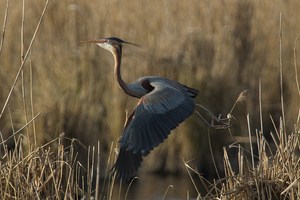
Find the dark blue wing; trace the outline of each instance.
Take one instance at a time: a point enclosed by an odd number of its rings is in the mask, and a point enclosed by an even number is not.
[[[154,148],[164,141],[168,136],[171,130],[175,129],[176,127],[193,113],[195,105],[194,97],[198,94],[196,90],[182,85],[173,81],[166,80],[162,81],[153,81],[149,83],[155,88],[151,92],[141,98],[135,109],[128,118],[124,128],[124,132],[120,141],[121,146],[119,155],[113,169],[117,172],[118,178],[122,179],[125,181],[134,176],[142,161],[142,156],[146,156]]]

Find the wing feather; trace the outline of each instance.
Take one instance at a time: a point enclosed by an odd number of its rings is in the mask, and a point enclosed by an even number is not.
[[[125,125],[122,137],[120,140],[120,152],[115,165],[112,170],[116,171],[118,178],[127,181],[134,176],[142,161],[142,157],[148,155],[151,150],[156,147],[166,139],[170,133],[170,131],[176,128],[176,127],[193,113],[195,105],[194,99],[197,94],[197,90],[187,87],[176,82],[164,79],[155,80],[149,79],[149,82],[154,89],[150,92],[141,98],[135,109],[128,119]]]

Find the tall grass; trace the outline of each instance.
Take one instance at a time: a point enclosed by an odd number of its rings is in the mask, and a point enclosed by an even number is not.
[[[111,150],[111,142],[117,140],[121,133],[127,110],[133,109],[136,102],[122,94],[113,78],[111,55],[100,50],[95,46],[80,45],[80,40],[115,35],[143,46],[142,50],[127,46],[124,47],[123,71],[124,79],[131,81],[143,75],[158,75],[178,80],[201,91],[197,101],[217,113],[228,113],[239,93],[246,89],[248,93],[246,104],[238,104],[232,113],[239,123],[231,128],[231,133],[210,131],[207,135],[207,127],[194,116],[176,130],[163,145],[152,153],[143,165],[144,170],[178,174],[186,172],[180,157],[189,158],[197,157],[195,170],[205,174],[209,178],[225,175],[223,189],[214,188],[217,196],[226,198],[238,196],[266,185],[264,181],[269,178],[281,184],[280,194],[293,197],[298,182],[288,174],[300,172],[279,165],[283,159],[294,167],[298,167],[294,154],[298,155],[296,138],[299,131],[299,88],[297,91],[297,53],[300,15],[298,13],[299,2],[295,1],[218,1],[171,1],[167,0],[145,4],[139,1],[129,3],[121,1],[50,1],[40,24],[41,14],[45,5],[43,1],[27,1],[19,2],[9,0],[0,2],[2,33],[0,48],[0,100],[1,104],[0,131],[3,138],[2,146],[1,197],[30,197],[87,195],[93,194],[91,175],[105,177],[106,170]],[[256,146],[252,150],[246,142],[234,149],[238,154],[238,163],[229,162],[235,156],[225,152],[225,160],[223,154],[223,147],[248,137],[250,132],[252,138],[257,138]],[[250,157],[262,164],[247,166],[243,152],[251,151]],[[246,173],[248,180],[242,183],[250,186],[236,192],[233,187],[241,188],[238,184]],[[84,183],[73,177],[83,169]],[[93,152],[96,159],[93,165],[87,157]],[[284,141],[280,140],[281,135],[294,132]],[[275,152],[267,149],[266,144],[275,145]],[[61,140],[58,136],[63,132],[69,140]],[[263,194],[272,193],[272,187],[268,186]],[[264,171],[267,157],[271,167]],[[208,150],[214,157],[214,163],[207,154]],[[96,152],[91,150],[88,146],[98,147]],[[261,128],[259,132],[253,136],[253,130]],[[103,154],[97,161],[97,151]],[[81,144],[74,145],[72,137]],[[280,120],[283,110],[285,114],[284,120]],[[248,112],[251,117],[247,122],[246,116]],[[290,151],[291,155],[285,155],[285,151]],[[110,191],[111,182],[107,183]],[[282,13],[281,21],[278,13]],[[217,180],[216,185],[222,186]],[[282,97],[286,102],[281,103]],[[274,173],[278,168],[279,174]],[[284,128],[280,125],[284,122]]]
[[[230,148],[234,148],[238,150],[238,155],[234,158],[230,158],[228,155],[228,149],[224,147],[224,151],[223,163],[225,170],[225,177],[208,184],[201,174],[187,162],[185,162],[186,168],[194,184],[195,178],[190,174],[195,174],[205,183],[206,193],[201,193],[199,187],[203,187],[203,185],[193,185],[198,193],[197,199],[300,199],[300,180],[300,146],[299,127],[296,127],[293,133],[289,134],[283,130],[283,123],[281,120],[281,126],[276,129],[275,133],[271,133],[273,140],[268,142],[261,131],[256,131],[256,135],[252,143],[250,139],[249,145],[254,145],[257,150],[258,154],[255,154],[244,149],[240,143],[232,144]],[[237,161],[238,165],[238,170],[235,171],[232,164]],[[250,126],[248,131],[251,131]]]
[[[85,196],[84,191],[80,190],[80,183],[78,180],[82,177],[78,177],[81,166],[76,161],[76,153],[72,146],[65,148],[62,144],[62,137],[59,138],[47,144],[37,148],[32,149],[29,153],[25,151],[22,146],[23,137],[18,137],[18,138],[14,151],[9,151],[5,143],[1,143],[2,155],[0,175],[1,173],[1,180],[0,191],[1,199],[47,199],[51,198],[60,199],[79,199],[78,196]],[[58,149],[56,152],[50,147],[52,143],[57,143]]]

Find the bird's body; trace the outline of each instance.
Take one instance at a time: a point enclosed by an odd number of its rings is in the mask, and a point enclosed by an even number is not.
[[[165,78],[150,76],[152,77],[142,77],[132,84],[139,91],[147,92],[142,95],[136,107],[127,120],[125,124],[123,134],[120,140],[121,147],[120,152],[114,167],[117,173],[117,176],[126,180],[127,180],[134,176],[142,160],[142,156],[148,155],[150,151],[164,141],[168,136],[171,130],[175,129],[176,127],[193,113],[195,105],[194,98],[197,94],[197,90],[190,88],[179,83]]]
[[[130,96],[140,99],[136,107],[128,117],[125,124],[122,136],[120,140],[120,149],[119,154],[113,169],[116,173],[116,176],[124,182],[128,181],[135,176],[144,156],[148,155],[150,151],[164,141],[168,136],[171,130],[175,129],[176,127],[193,113],[195,108],[195,101],[194,99],[197,95],[198,91],[175,81],[161,77],[153,76],[147,76],[140,78],[134,82],[127,84],[122,80],[120,66],[121,68],[122,43],[133,44],[120,39],[118,38],[112,37],[104,39],[85,41],[89,43],[96,43],[101,47],[109,51],[113,54],[115,61],[115,66],[114,70],[116,79],[124,92]]]

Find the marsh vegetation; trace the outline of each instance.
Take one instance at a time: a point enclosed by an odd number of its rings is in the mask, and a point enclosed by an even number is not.
[[[211,130],[195,114],[173,132],[165,143],[158,148],[145,159],[138,181],[144,185],[143,176],[156,174],[183,177],[191,184],[191,190],[184,194],[185,198],[258,199],[299,199],[300,193],[299,101],[300,102],[298,53],[300,28],[299,1],[216,1],[172,1],[168,0],[145,2],[71,0],[27,1],[3,0],[0,4],[1,39],[0,48],[0,131],[1,135],[0,156],[0,195],[2,199],[76,199],[93,197],[110,199],[130,197],[126,186],[119,195],[118,186],[107,172],[115,157],[115,150],[126,116],[135,106],[136,100],[125,96],[115,82],[113,75],[113,59],[109,53],[100,51],[98,47],[80,44],[81,40],[112,36],[118,36],[131,42],[140,44],[143,48],[123,47],[123,78],[129,82],[145,75],[157,75],[180,81],[200,91],[197,101],[216,114],[231,115],[234,123],[228,130]],[[176,181],[160,196],[166,199],[171,191],[176,190]],[[128,191],[136,189],[133,183]]]

